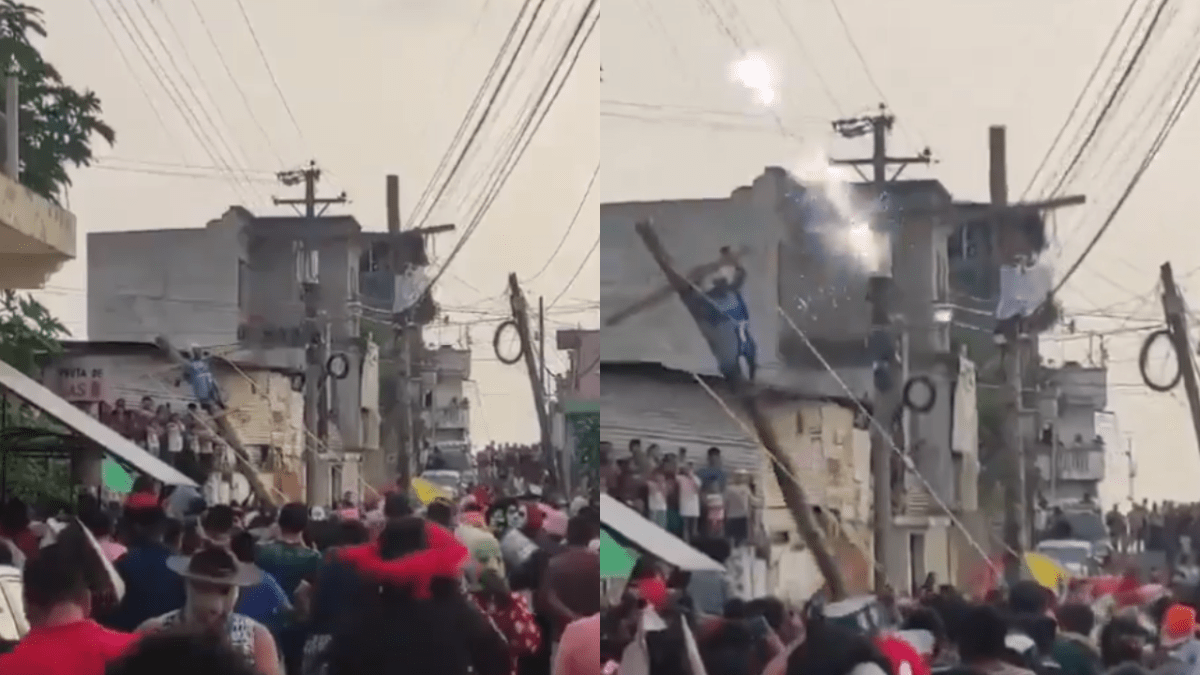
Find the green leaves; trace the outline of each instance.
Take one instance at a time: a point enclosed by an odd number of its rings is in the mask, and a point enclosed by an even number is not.
[[[93,160],[92,139],[97,135],[111,146],[115,141],[115,131],[99,117],[103,109],[99,97],[91,90],[78,90],[64,83],[62,76],[53,66],[45,61],[31,40],[47,37],[40,9],[10,0],[0,0],[0,65],[15,68],[19,76],[21,178],[22,184],[40,195],[57,203],[66,187],[71,185],[68,167],[90,166]],[[0,87],[1,100],[4,87]]]
[[[61,353],[60,340],[68,335],[66,327],[50,313],[46,307],[30,296],[18,294],[11,290],[0,291],[0,359],[37,379],[42,361]]]

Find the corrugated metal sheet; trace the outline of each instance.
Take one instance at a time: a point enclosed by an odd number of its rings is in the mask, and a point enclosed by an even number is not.
[[[244,445],[272,445],[271,402],[268,390],[270,380],[261,373],[231,373],[221,378],[220,385],[225,396],[229,412],[227,418]]]
[[[676,451],[681,447],[687,448],[689,456],[702,464],[707,448],[715,446],[721,448],[725,465],[730,468],[757,472],[761,461],[760,449],[706,392],[699,385],[664,381],[652,377],[628,374],[606,373],[601,382],[601,439],[612,443],[619,457],[626,453],[629,441],[636,438],[646,445],[656,442],[665,451]]]

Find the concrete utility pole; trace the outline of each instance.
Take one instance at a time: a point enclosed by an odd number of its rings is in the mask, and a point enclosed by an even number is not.
[[[1185,388],[1194,429],[1200,445],[1200,389],[1198,385],[1187,328],[1187,318],[1186,305],[1175,281],[1171,264],[1167,262],[1160,267],[1160,277],[1163,288],[1162,303],[1165,317]]]
[[[249,461],[249,456],[246,449],[241,442],[236,432],[229,423],[224,410],[214,410],[210,417],[213,421],[219,434],[234,451],[237,470],[246,478],[255,496],[265,504],[278,505],[276,498],[262,481],[257,470]],[[184,357],[166,336],[158,336],[155,341],[158,346],[173,364],[186,370],[189,366],[189,360]]]
[[[1022,404],[1025,377],[1024,366],[1033,354],[1033,338],[1025,331],[1024,316],[1001,338],[1005,369],[1006,411],[1004,439],[1006,454],[1006,478],[1004,482],[1005,521],[1005,544],[1015,555],[1006,556],[1006,578],[1011,585],[1020,579],[1023,554],[1029,543],[1029,515],[1026,480],[1026,453],[1021,432]],[[1009,230],[1016,226],[1017,219],[1013,216],[1085,203],[1082,196],[1057,197],[1036,202],[1008,204],[1006,127],[995,125],[989,128],[989,183],[990,201],[989,216],[992,222],[993,248],[999,266],[1018,262]]]
[[[513,319],[516,325],[520,339],[521,349],[529,377],[540,428],[542,449],[545,465],[550,477],[548,482],[553,485],[560,484],[561,476],[558,470],[559,465],[552,441],[550,421],[541,377],[539,373],[540,367],[536,362],[529,323],[528,306],[515,273],[510,273],[509,280],[510,303]]]
[[[774,429],[765,415],[759,409],[752,386],[741,378],[727,378],[726,382],[749,417],[761,444],[770,455],[772,468],[784,500],[793,518],[800,536],[812,554],[826,582],[831,601],[846,599],[847,591],[844,579],[825,543],[823,535],[815,523],[812,508],[801,486],[795,478],[797,473],[790,459],[781,449]],[[666,278],[671,289],[676,293],[700,328],[700,319],[692,310],[687,299],[697,292],[693,281],[677,272],[650,223],[643,221],[636,226],[639,235]]]
[[[903,351],[896,348],[905,341],[903,322],[897,327],[892,302],[895,291],[891,268],[893,227],[901,223],[890,219],[900,217],[893,213],[879,212],[871,228],[888,236],[889,246],[886,264],[869,279],[867,296],[870,303],[872,332],[869,345],[874,363],[875,398],[872,413],[876,423],[871,425],[871,463],[873,476],[875,583],[877,592],[884,592],[892,575],[888,564],[895,528],[892,466],[896,419],[902,412],[902,393],[904,382],[896,380],[906,372],[907,364],[902,362]],[[870,133],[873,141],[873,155],[868,158],[831,160],[832,164],[852,166],[866,179],[859,166],[870,165],[873,169],[870,181],[874,189],[876,202],[881,203],[888,186],[909,164],[930,164],[932,155],[928,149],[913,157],[888,157],[887,138],[896,120],[882,104],[879,113],[873,116],[839,120],[833,123],[834,129],[845,138],[856,138]],[[898,166],[897,170],[889,179],[888,168]]]
[[[321,497],[317,477],[320,472],[319,445],[328,446],[328,380],[325,365],[328,360],[328,345],[319,317],[320,297],[319,249],[309,250],[308,242],[300,241],[298,253],[300,262],[302,298],[305,308],[306,359],[307,369],[305,381],[305,423],[309,432],[306,436],[306,497],[310,506],[317,505]],[[334,198],[318,198],[315,190],[322,174],[314,161],[303,169],[277,173],[277,179],[286,186],[304,185],[305,194],[303,199],[273,199],[276,205],[303,205],[305,218],[312,222],[322,215],[330,205],[346,203],[347,199],[345,192]],[[317,206],[323,207],[318,214]]]
[[[548,379],[548,369],[545,358],[545,314],[544,297],[540,295],[538,299],[539,341],[539,365],[540,363],[539,378],[544,396],[547,389]]]

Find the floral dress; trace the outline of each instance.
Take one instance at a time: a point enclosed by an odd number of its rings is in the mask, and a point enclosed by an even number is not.
[[[507,642],[510,656],[510,675],[517,675],[519,657],[536,653],[541,647],[542,638],[541,631],[525,598],[517,593],[510,593],[511,600],[503,606],[486,593],[472,592],[470,597]]]

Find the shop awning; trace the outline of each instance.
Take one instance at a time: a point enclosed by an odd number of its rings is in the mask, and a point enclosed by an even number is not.
[[[720,564],[640,515],[635,511],[624,504],[606,494],[601,494],[601,520],[603,525],[615,532],[635,546],[675,567],[692,572],[707,571],[724,572],[725,568]]]
[[[178,485],[197,486],[195,482],[179,471],[175,469],[72,405],[7,363],[0,361],[0,386],[75,432],[93,441],[113,457],[166,485]]]

